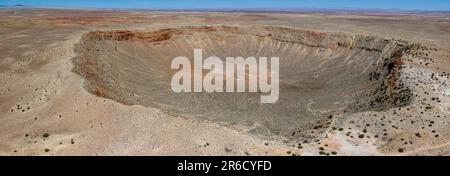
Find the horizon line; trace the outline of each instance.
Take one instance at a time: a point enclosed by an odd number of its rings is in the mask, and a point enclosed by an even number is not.
[[[390,8],[391,9],[385,8],[317,8],[313,7],[293,8],[131,8],[109,7],[61,7],[59,6],[51,7],[18,5],[9,6],[0,4],[0,9],[58,9],[62,10],[66,9],[77,10],[131,10],[154,11],[176,11],[199,12],[286,12],[288,13],[299,12],[359,12],[396,12],[412,13],[416,12],[423,13],[450,13],[450,10],[414,10]]]

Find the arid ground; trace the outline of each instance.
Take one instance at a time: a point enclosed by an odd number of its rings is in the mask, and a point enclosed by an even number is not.
[[[450,155],[450,13],[366,12],[202,12],[42,9],[0,9],[0,155],[295,155]],[[244,56],[280,57],[280,96],[276,104],[260,104],[260,93],[174,93],[170,87],[170,80],[175,71],[170,69],[172,58],[179,56],[193,57],[193,48],[202,48],[205,56]]]

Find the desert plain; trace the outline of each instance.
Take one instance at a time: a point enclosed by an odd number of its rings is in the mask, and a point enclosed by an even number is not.
[[[260,12],[216,12],[172,11],[3,8],[0,12],[0,155],[269,155],[296,156],[319,155],[330,156],[353,155],[450,155],[450,14],[442,12],[324,11]],[[170,80],[175,71],[169,68],[173,58],[179,56],[193,56],[193,48],[202,48],[205,56],[275,56],[280,58],[280,98],[275,104],[260,104],[258,93],[174,93],[170,88]]]

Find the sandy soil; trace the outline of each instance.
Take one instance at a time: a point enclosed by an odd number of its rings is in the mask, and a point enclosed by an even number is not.
[[[450,15],[434,13],[421,14],[363,13],[214,13],[87,10],[9,9],[0,9],[0,142],[0,155],[450,155],[450,88],[449,84],[450,62]],[[167,84],[164,80],[166,71],[164,66],[172,55],[185,54],[194,45],[209,48],[213,54],[226,55],[230,53],[250,54],[258,49],[287,58],[281,64],[281,102],[266,108],[250,102],[252,95],[243,97],[200,96],[194,101],[187,95],[175,95],[159,90]],[[106,77],[120,83],[121,87],[108,86]],[[123,41],[123,31],[140,35],[132,35],[127,41]],[[210,101],[219,100],[216,106],[206,106]],[[244,106],[228,105],[238,100]],[[178,32],[168,34],[166,30]]]

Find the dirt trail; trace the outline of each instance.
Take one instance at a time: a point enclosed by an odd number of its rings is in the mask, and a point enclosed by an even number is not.
[[[444,14],[429,16],[425,14],[352,14],[277,14],[133,12],[25,9],[1,9],[0,14],[0,139],[0,155],[261,155],[448,155],[450,132],[449,39],[448,30],[443,29],[449,17]],[[255,56],[277,56],[281,58],[280,89],[280,101],[272,105],[259,105],[259,94],[198,94],[173,94],[168,84],[173,71],[169,69],[171,58],[185,54],[191,58],[194,46],[204,48],[204,56],[215,55],[223,58],[228,55]]]

